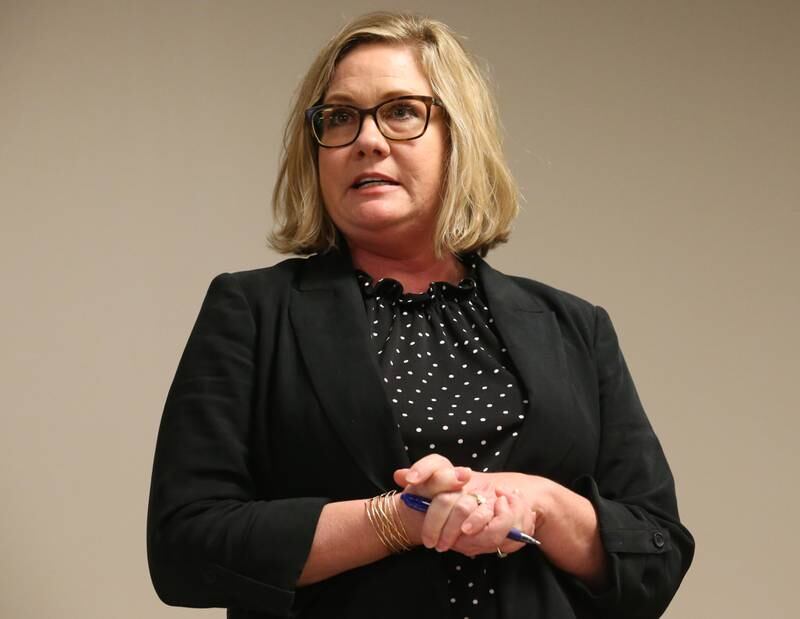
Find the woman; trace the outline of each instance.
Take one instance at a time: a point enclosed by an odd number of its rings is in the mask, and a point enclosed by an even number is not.
[[[454,35],[441,22],[380,12],[350,22],[322,51],[303,81],[286,134],[286,151],[275,192],[276,222],[273,245],[282,251],[314,255],[254,271],[220,275],[211,284],[169,393],[157,441],[148,514],[148,558],[155,589],[167,605],[228,607],[228,617],[547,617],[658,617],[667,606],[692,560],[693,539],[679,521],[670,470],[640,403],[605,310],[535,281],[501,275],[480,257],[507,238],[516,209],[516,192],[500,150],[494,106],[483,79]],[[410,510],[393,489],[431,499],[426,513]],[[539,538],[541,546],[527,547],[506,537],[512,527]]]

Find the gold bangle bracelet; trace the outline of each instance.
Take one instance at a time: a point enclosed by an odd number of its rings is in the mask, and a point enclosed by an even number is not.
[[[365,503],[365,509],[368,519],[381,543],[392,553],[396,554],[411,549],[411,544],[409,540],[393,498],[397,491],[390,491],[369,499]]]
[[[398,550],[385,533],[385,528],[382,523],[377,509],[377,503],[378,497],[373,497],[366,502],[366,510],[368,518],[376,534],[383,545],[392,553],[397,553]]]
[[[404,551],[410,550],[410,543],[407,538],[402,529],[402,523],[399,517],[399,512],[397,512],[394,500],[395,490],[383,495],[380,506],[382,514],[385,514],[385,522],[389,534],[394,542]]]
[[[398,526],[398,531],[403,542],[407,550],[411,548],[412,545],[406,529],[404,525],[398,509],[396,501],[393,500],[393,495],[389,497],[390,506],[394,514],[394,519]]]
[[[393,553],[397,552],[391,542],[385,536],[383,527],[380,522],[375,507],[375,501],[376,497],[374,497],[365,502],[367,516],[376,534],[381,542],[389,551]]]
[[[387,503],[393,504],[393,497],[396,491],[390,491],[381,495],[376,502],[376,506],[379,517],[380,524],[382,525],[384,534],[392,543],[392,545],[398,552],[410,549],[400,533],[399,529],[391,511],[391,505],[387,505]]]

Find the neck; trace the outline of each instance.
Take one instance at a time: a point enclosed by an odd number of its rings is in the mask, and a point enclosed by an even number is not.
[[[355,267],[367,273],[375,279],[392,278],[401,283],[405,292],[417,293],[425,291],[432,281],[445,281],[456,284],[463,278],[466,272],[465,268],[452,253],[437,258],[432,248],[428,251],[417,252],[413,253],[409,252],[378,250],[350,243],[349,247],[352,260]]]

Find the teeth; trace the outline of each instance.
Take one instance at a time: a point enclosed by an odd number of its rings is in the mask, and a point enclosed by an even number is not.
[[[388,184],[395,184],[390,181],[383,179],[366,179],[358,182],[355,186],[359,188],[364,187],[369,185]]]

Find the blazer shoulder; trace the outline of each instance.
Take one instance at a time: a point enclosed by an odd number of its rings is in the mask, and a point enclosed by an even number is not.
[[[595,336],[598,308],[593,302],[572,293],[534,279],[518,276],[508,276],[514,286],[518,287],[527,296],[535,300],[544,310],[553,312],[565,336],[569,332],[577,335],[588,348],[592,347]]]
[[[587,315],[593,316],[595,311],[595,304],[590,301],[572,293],[537,280],[525,277],[509,275],[509,278],[519,287],[538,301],[549,310],[559,313],[567,313],[574,316]]]
[[[261,296],[268,292],[273,294],[282,288],[288,288],[297,277],[299,272],[308,259],[304,258],[289,258],[270,266],[247,270],[220,273],[213,280],[227,280],[239,288],[249,298]]]
[[[271,308],[277,308],[285,305],[289,299],[290,291],[306,259],[302,258],[290,258],[271,266],[254,269],[219,273],[211,281],[206,296],[207,300],[223,298],[243,300],[255,315]]]

